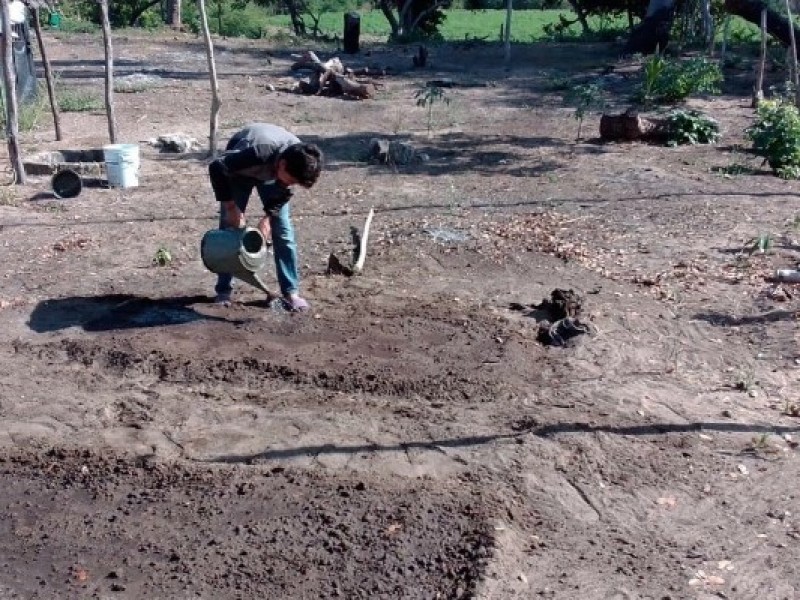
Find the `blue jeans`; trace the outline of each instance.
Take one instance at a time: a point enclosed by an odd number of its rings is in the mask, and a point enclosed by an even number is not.
[[[288,201],[278,213],[269,217],[277,277],[281,292],[284,295],[297,293],[299,289],[298,258],[293,226],[290,217],[290,209]],[[239,209],[244,213],[247,207],[250,196],[254,187],[264,203],[274,191],[274,184],[262,183],[257,185],[247,182],[232,184],[233,200]],[[228,274],[220,274],[214,291],[218,294],[230,294],[232,290],[232,276]],[[224,217],[224,209],[220,203],[220,228],[225,228]]]

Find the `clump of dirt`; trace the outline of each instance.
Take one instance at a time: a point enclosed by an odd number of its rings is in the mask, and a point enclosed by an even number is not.
[[[583,301],[581,297],[571,289],[567,290],[556,288],[551,293],[550,298],[545,298],[541,303],[527,306],[517,303],[511,303],[510,309],[520,311],[526,311],[528,316],[535,318],[538,322],[537,340],[542,344],[548,346],[562,346],[566,345],[577,336],[590,333],[590,327],[581,317]]]

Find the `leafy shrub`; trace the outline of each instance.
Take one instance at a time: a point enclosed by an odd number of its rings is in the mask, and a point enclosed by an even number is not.
[[[643,70],[643,77],[637,96],[637,100],[647,103],[662,104],[679,102],[694,94],[701,93],[719,93],[723,77],[721,70],[718,64],[705,58],[699,57],[683,61],[667,59],[659,54],[655,54],[646,61]]]
[[[675,110],[666,117],[665,122],[667,137],[667,145],[674,146],[688,144],[707,144],[716,143],[720,138],[720,130],[719,123],[714,119],[696,110]]]
[[[795,105],[790,102],[782,99],[761,102],[757,110],[757,119],[755,124],[746,130],[746,135],[753,143],[753,148],[756,154],[764,157],[769,165],[778,176],[787,179],[800,179],[800,113]]]

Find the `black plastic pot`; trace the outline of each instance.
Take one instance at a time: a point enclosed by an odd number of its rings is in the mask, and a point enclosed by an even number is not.
[[[73,198],[77,196],[81,193],[83,185],[80,175],[74,171],[69,169],[65,169],[58,172],[52,177],[51,184],[54,194],[59,198],[64,199]]]

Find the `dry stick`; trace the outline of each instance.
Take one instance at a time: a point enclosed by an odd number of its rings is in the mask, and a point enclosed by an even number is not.
[[[7,0],[0,0],[0,17],[2,21],[2,29],[0,39],[0,44],[2,48],[3,80],[3,91],[5,98],[6,126],[6,133],[9,157],[15,176],[16,183],[22,185],[26,183],[26,176],[20,153],[18,138],[19,129],[18,116],[18,106],[16,92],[15,72],[13,64],[12,33],[9,10],[9,4]]]
[[[213,43],[208,25],[208,19],[204,0],[198,0],[198,6],[201,17],[201,24],[205,41],[211,88],[212,100],[210,119],[209,148],[209,154],[214,158],[217,154],[219,113],[221,106],[221,102],[219,96],[219,88],[216,67],[215,63]]]
[[[49,100],[54,122],[56,140],[61,142],[62,136],[58,107],[55,96],[51,66],[46,52],[39,17],[39,8],[33,8],[33,21],[44,72]]]
[[[793,20],[790,4],[790,0],[785,0],[788,21],[790,25],[790,35],[791,63],[793,71],[792,79],[795,89],[795,104],[800,107],[800,84],[798,72],[798,67],[797,50]]]
[[[366,259],[367,241],[372,220],[374,216],[374,209],[371,208],[366,219],[360,242],[359,255],[357,260],[353,268],[353,273],[360,273],[362,270]]]
[[[763,99],[763,84],[766,58],[767,42],[767,10],[765,7],[761,14],[761,36],[760,59],[757,72],[756,81],[752,102],[752,107],[757,108],[759,104]]]
[[[116,143],[117,138],[114,108],[113,85],[113,52],[111,42],[111,31],[109,19],[108,0],[99,0],[104,44],[105,60],[105,100],[108,125],[109,137],[112,144]]]

